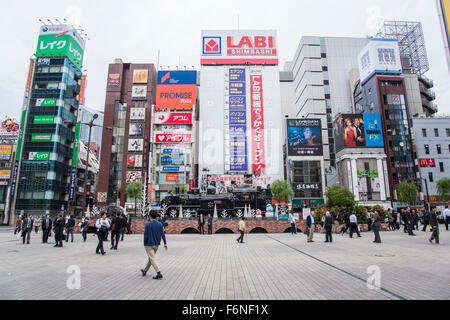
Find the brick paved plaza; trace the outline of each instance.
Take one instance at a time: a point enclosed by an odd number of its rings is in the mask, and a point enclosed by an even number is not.
[[[139,271],[147,261],[142,242],[142,235],[125,236],[125,241],[119,243],[119,251],[109,251],[110,243],[104,243],[107,254],[103,256],[94,254],[98,239],[90,234],[86,243],[81,242],[81,234],[76,234],[74,243],[64,243],[64,248],[53,248],[53,240],[47,245],[41,244],[41,234],[32,233],[31,245],[25,245],[14,239],[11,228],[0,230],[0,300],[19,299],[31,300],[40,299],[119,299],[214,300],[218,299],[239,300],[275,299],[288,300],[315,299],[450,299],[450,233],[441,225],[441,245],[431,245],[428,241],[430,234],[419,231],[417,237],[410,237],[401,231],[381,233],[383,244],[373,244],[373,233],[363,233],[363,237],[351,239],[347,236],[335,235],[333,244],[324,243],[324,234],[315,234],[314,243],[306,244],[306,235],[274,234],[250,234],[246,244],[236,244],[236,235],[168,235],[169,250],[165,252],[162,247],[156,256],[165,278],[160,281],[152,280],[153,268],[144,279]],[[367,288],[367,268],[372,265],[380,266],[381,274],[381,290],[371,290]],[[81,289],[68,289],[66,283],[71,274],[65,272],[70,265],[80,266],[81,274]]]

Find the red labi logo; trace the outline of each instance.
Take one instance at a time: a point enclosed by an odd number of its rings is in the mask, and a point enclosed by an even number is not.
[[[204,37],[204,53],[220,53],[221,48],[220,47],[220,38],[215,38],[217,37],[211,38],[206,37],[205,39]]]

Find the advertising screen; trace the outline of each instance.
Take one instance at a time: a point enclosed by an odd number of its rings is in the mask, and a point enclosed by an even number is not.
[[[33,161],[45,161],[49,160],[50,153],[48,152],[30,152],[29,155],[28,160]]]
[[[9,139],[13,140],[17,139],[19,134],[20,126],[15,120],[11,119],[7,119],[1,123],[0,132],[0,139],[11,140]]]
[[[56,57],[60,56],[69,58],[77,67],[81,69],[83,60],[85,42],[78,32],[70,26],[66,25],[50,25],[46,26],[41,26],[36,53],[36,57]]]
[[[36,99],[35,105],[38,106],[46,107],[49,106],[56,106],[57,103],[57,99],[55,98],[48,98],[44,99]]]
[[[0,145],[0,160],[5,161],[10,161],[12,153],[12,145]]]
[[[257,64],[278,65],[277,38],[275,30],[202,30],[201,49],[202,54],[201,61],[201,65],[209,65],[216,64],[220,65],[247,64]]]
[[[133,83],[135,83],[146,84],[148,80],[148,70],[145,69],[139,70],[138,69],[133,71]]]
[[[381,122],[381,118],[380,114],[343,114],[334,122],[334,134],[336,147],[336,151],[340,151],[344,148],[355,148],[378,147],[383,147],[384,145]]]
[[[156,105],[156,109],[183,109],[190,110],[195,107],[196,99],[196,92],[197,88],[196,85],[157,85]]]
[[[32,134],[31,141],[34,142],[51,142],[52,138],[52,134],[48,133],[50,134]]]
[[[160,112],[156,112],[154,116],[155,124],[192,124],[192,113],[178,113]]]
[[[34,116],[33,123],[36,124],[53,124],[54,122],[54,116]]]
[[[0,179],[9,179],[11,174],[11,170],[0,170]]]
[[[321,127],[321,119],[287,119],[287,133],[288,155],[291,156],[319,156],[323,155],[323,149]]]
[[[189,84],[196,85],[197,81],[197,71],[158,71],[158,75],[157,84],[160,85],[178,85]]]

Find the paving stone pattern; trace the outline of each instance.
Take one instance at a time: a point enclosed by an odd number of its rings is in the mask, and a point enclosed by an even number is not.
[[[440,299],[450,299],[450,233],[441,227],[441,245],[432,245],[427,241],[431,233],[419,231],[417,237],[410,237],[402,231],[381,233],[383,244],[373,244],[373,233],[362,233],[363,237],[350,239],[346,236],[334,235],[334,243],[324,243],[324,234],[316,233],[314,237],[315,243],[306,243],[306,236],[302,234],[249,234],[247,244],[238,244],[235,240],[237,235],[220,234],[214,235],[168,235],[168,252],[161,247],[157,253],[157,260],[164,276],[162,281],[153,280],[154,270],[150,270],[146,278],[142,277],[139,269],[145,266],[147,259],[142,243],[142,235],[127,235],[117,251],[109,250],[110,243],[105,242],[106,256],[94,254],[98,239],[90,233],[86,243],[82,242],[81,235],[76,234],[74,243],[64,243],[64,248],[54,248],[53,237],[49,244],[41,244],[41,235],[33,232],[30,245],[24,245],[9,232],[0,232],[0,300],[23,299],[27,300],[50,299],[62,300],[81,299],[110,299],[221,300],[250,300],[269,299],[292,300],[327,299],[357,300]],[[370,275],[365,272],[370,265],[379,265],[381,272],[381,290],[369,290],[365,281]],[[81,290],[69,290],[65,284],[70,276],[66,271],[70,265],[79,266],[81,271]]]

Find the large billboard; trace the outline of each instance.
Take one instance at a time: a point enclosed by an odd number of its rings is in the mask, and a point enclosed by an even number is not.
[[[255,64],[278,65],[277,38],[275,30],[209,30],[207,31],[202,31],[201,65],[232,65]]]
[[[323,148],[321,126],[321,119],[287,119],[287,140],[288,156],[323,156]]]
[[[334,133],[336,149],[338,151],[347,148],[384,147],[384,143],[382,129],[381,118],[380,114],[344,114],[339,116],[334,123]]]
[[[265,173],[265,147],[264,126],[263,91],[263,78],[261,74],[254,74],[250,76],[250,90],[251,112],[252,147],[253,173]]]
[[[197,81],[197,71],[158,71],[158,75],[157,84],[160,85],[185,85],[189,84],[196,85]]]
[[[358,58],[360,78],[362,84],[371,77],[374,73],[391,74],[402,74],[402,67],[400,57],[400,52],[398,42],[396,39],[382,39],[372,38],[363,50],[359,53]]]
[[[196,92],[197,88],[196,85],[157,85],[156,105],[156,109],[184,109],[191,110],[195,107],[196,101]]]
[[[133,83],[144,84],[146,84],[148,81],[148,70],[146,69],[137,69],[133,71]]]
[[[83,60],[85,41],[73,27],[66,25],[48,25],[46,26],[41,26],[36,54],[37,57],[68,57],[77,67],[81,69]]]
[[[9,161],[11,160],[12,150],[13,145],[0,145],[0,160],[5,161]]]
[[[14,140],[18,139],[19,134],[20,126],[15,120],[11,119],[7,119],[1,123],[0,132],[0,139],[7,140]]]
[[[147,86],[133,86],[132,89],[132,100],[146,100],[147,98]]]

